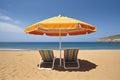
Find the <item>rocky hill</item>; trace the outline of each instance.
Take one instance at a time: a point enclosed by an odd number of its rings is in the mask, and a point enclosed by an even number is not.
[[[120,42],[120,33],[119,35],[115,35],[106,37],[101,38],[98,40],[96,41],[101,42]]]

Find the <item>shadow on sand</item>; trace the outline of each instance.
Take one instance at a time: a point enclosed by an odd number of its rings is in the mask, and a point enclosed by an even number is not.
[[[97,66],[97,65],[87,60],[80,60],[79,58],[80,68],[78,69],[64,69],[63,67],[59,67],[59,59],[57,58],[55,62],[54,70],[59,71],[81,71],[82,72],[89,71],[96,68]],[[45,68],[47,65],[47,67],[51,67],[52,64],[43,64],[40,66]],[[71,65],[75,65],[77,64],[73,64]],[[63,63],[63,59],[62,62]],[[62,65],[63,65],[64,64],[62,64]]]

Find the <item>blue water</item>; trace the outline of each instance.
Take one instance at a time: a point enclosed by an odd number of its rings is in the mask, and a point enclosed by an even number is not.
[[[59,48],[59,43],[57,42],[0,42],[0,50],[18,50],[16,49],[20,50],[18,49],[22,50],[20,49],[25,50],[28,49],[26,50],[31,50],[46,49],[54,49],[58,50]],[[93,50],[108,49],[120,49],[120,43],[118,42],[101,42],[103,43],[99,42],[62,42],[62,49],[67,48],[78,48],[84,50]]]

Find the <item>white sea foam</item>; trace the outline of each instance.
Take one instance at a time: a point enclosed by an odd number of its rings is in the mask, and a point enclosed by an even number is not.
[[[0,48],[0,51],[4,50],[2,51],[7,50],[12,51],[15,50],[13,51],[22,50],[29,50],[27,49],[18,49],[6,48]]]

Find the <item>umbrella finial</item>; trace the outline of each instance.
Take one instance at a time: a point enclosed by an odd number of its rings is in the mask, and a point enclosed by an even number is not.
[[[57,16],[61,17],[63,15],[60,14]]]

